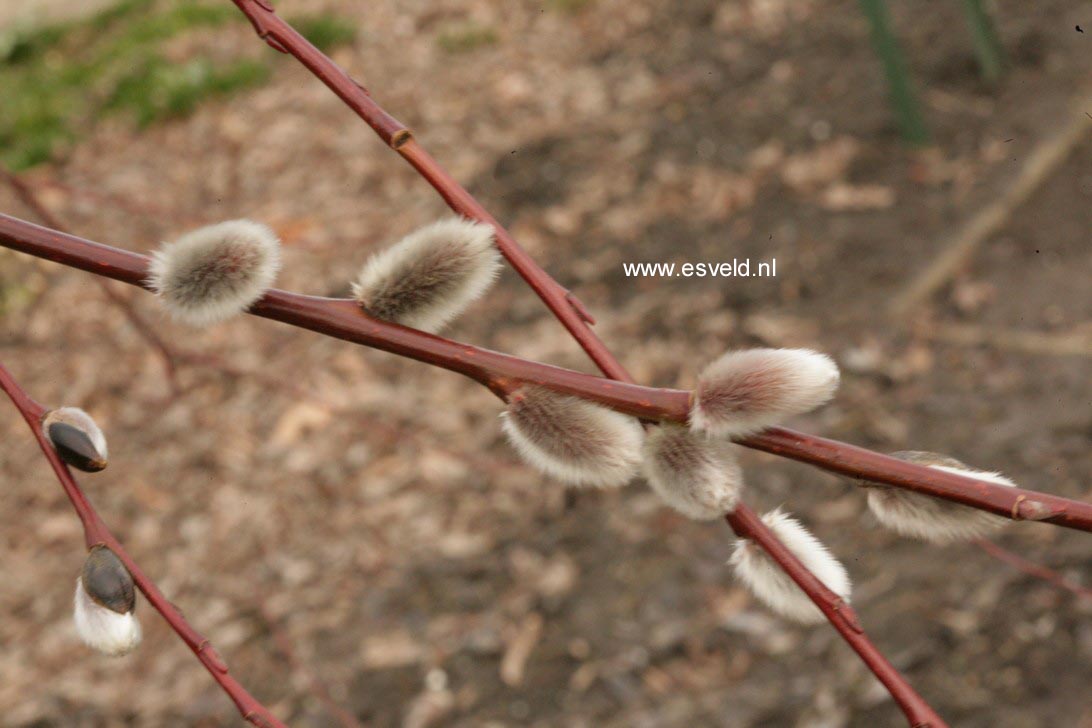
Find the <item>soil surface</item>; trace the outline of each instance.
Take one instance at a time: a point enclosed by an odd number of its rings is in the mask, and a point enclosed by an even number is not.
[[[890,3],[920,89],[936,146],[916,152],[901,145],[863,17],[852,0],[435,2],[281,0],[284,13],[331,9],[359,23],[357,42],[334,55],[598,317],[597,331],[642,383],[688,387],[703,364],[733,346],[807,346],[831,353],[845,372],[837,400],[792,426],[881,450],[937,449],[1041,491],[1092,498],[1092,245],[1092,138],[1085,140],[950,282],[901,321],[887,316],[888,303],[941,253],[964,222],[1006,190],[1032,152],[1085,110],[1092,60],[1092,17],[1078,1],[996,2],[1010,73],[997,89],[981,83],[958,3]],[[226,658],[234,674],[291,726],[341,726],[310,686],[315,677],[365,726],[847,727],[903,726],[901,714],[831,627],[790,625],[754,602],[725,566],[734,538],[725,525],[693,523],[663,508],[644,484],[574,496],[518,461],[498,429],[499,402],[473,382],[249,316],[201,332],[171,324],[145,293],[121,291],[172,345],[216,361],[178,366],[182,395],[171,397],[161,359],[87,275],[0,250],[2,360],[39,401],[88,408],[110,436],[111,467],[80,482],[135,558]],[[92,129],[67,157],[24,176],[75,233],[142,252],[201,223],[246,216],[272,224],[286,243],[281,288],[338,296],[369,253],[445,213],[441,200],[291,57],[281,58],[271,84],[201,108],[189,118],[140,130],[119,122]],[[855,582],[853,601],[870,636],[952,726],[979,728],[1092,727],[1092,601],[1003,564],[974,544],[937,547],[901,539],[879,528],[854,485],[804,466],[746,451],[750,504],[793,511],[843,560]],[[20,418],[3,406],[0,455],[0,712],[9,726],[227,726],[241,723],[233,707],[146,602],[140,605],[145,644],[123,660],[95,656],[77,642],[71,620],[72,588],[83,558],[80,527]],[[447,333],[454,338],[590,372],[588,361],[511,271]],[[993,541],[1088,585],[1092,537],[1039,524],[1011,524]],[[776,278],[627,278],[623,262],[762,262],[777,258]],[[238,46],[269,54],[243,20],[175,50],[182,55]],[[3,189],[0,210],[30,219],[33,214]]]

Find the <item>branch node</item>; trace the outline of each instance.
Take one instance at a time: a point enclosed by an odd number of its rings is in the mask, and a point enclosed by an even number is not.
[[[1026,496],[1022,495],[1019,495],[1013,504],[1011,512],[1011,516],[1012,520],[1020,520],[1020,513],[1022,502],[1026,500]]]
[[[1013,520],[1023,520],[1040,521],[1058,515],[1064,514],[1065,510],[1052,508],[1043,502],[1034,500],[1027,500],[1025,496],[1020,496],[1014,505],[1013,514]]]
[[[200,644],[197,649],[198,655],[202,654],[206,656],[212,667],[223,674],[228,673],[229,669],[222,657],[211,643],[205,638]]]
[[[252,5],[269,15],[275,15],[275,11],[271,3],[267,0],[233,0],[243,13],[250,21],[257,34],[261,38],[271,47],[279,52],[286,54],[290,52],[288,48],[273,36],[273,31],[266,17],[261,13],[256,11]]]
[[[283,54],[287,54],[291,51],[278,40],[268,31],[263,32],[259,30],[259,35],[266,43],[269,46],[275,50]]]
[[[253,725],[258,726],[258,728],[275,728],[275,724],[269,721],[265,715],[258,711],[250,711],[244,715],[244,719]]]
[[[413,137],[413,132],[405,127],[392,134],[389,143],[392,149],[397,150],[410,141]],[[363,87],[357,84],[365,93],[369,93]]]
[[[847,603],[843,599],[839,598],[833,606],[834,609],[842,620],[850,629],[859,634],[864,634],[864,630],[854,609]]]
[[[596,322],[595,318],[579,298],[571,291],[565,290],[565,299],[580,318],[581,320],[590,325],[594,325]]]

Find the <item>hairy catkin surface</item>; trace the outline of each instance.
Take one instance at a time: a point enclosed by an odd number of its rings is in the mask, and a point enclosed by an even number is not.
[[[791,416],[808,412],[827,402],[833,395],[839,383],[839,372],[833,361],[824,354],[804,349],[752,349],[727,353],[706,367],[699,377],[691,413],[691,425],[697,430],[720,436],[735,437],[747,435],[776,424]]]
[[[434,333],[462,313],[469,304],[485,293],[495,279],[500,267],[499,255],[495,247],[492,226],[452,217],[421,228],[367,261],[353,286],[354,296],[363,309],[374,317]]]
[[[520,390],[510,398],[508,409],[502,416],[502,428],[515,448],[532,466],[567,483],[605,487],[624,485],[636,474],[641,458],[642,429],[635,419],[581,399],[556,393],[543,387],[531,386]]]
[[[901,535],[940,544],[971,540],[985,536],[1006,524],[1008,519],[978,509],[904,489],[869,483],[867,487],[868,508],[883,526]],[[1014,482],[996,472],[979,471],[953,458],[941,454],[922,451],[904,451],[891,454],[895,457],[936,469],[1009,487],[1016,487]]]
[[[247,220],[233,220],[201,228],[184,235],[174,242],[165,244],[154,254],[149,271],[149,283],[172,318],[194,326],[207,326],[243,312],[272,286],[280,265],[279,242],[269,227]]]
[[[643,451],[643,471],[652,489],[671,507],[690,518],[697,520],[711,520],[722,516],[736,507],[743,485],[743,476],[735,455],[735,446],[726,440],[713,438],[703,433],[697,433],[684,426],[665,424],[654,429],[646,436]]]
[[[746,539],[739,539],[729,562],[733,567],[737,576],[752,592],[761,601],[774,611],[792,620],[807,624],[823,622],[824,616],[802,589],[773,561],[762,547]],[[809,530],[789,515],[778,509],[762,516],[762,521],[786,547],[828,588],[848,603],[850,598],[851,583],[845,568]]]

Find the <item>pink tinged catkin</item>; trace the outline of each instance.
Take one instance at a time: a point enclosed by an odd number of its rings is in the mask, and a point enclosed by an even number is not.
[[[353,286],[354,296],[362,308],[372,316],[428,332],[435,333],[463,312],[467,306],[486,292],[496,278],[500,268],[500,258],[494,243],[494,232],[492,226],[460,218],[449,218],[420,228],[389,248],[371,257],[365,264]]]
[[[737,437],[748,435],[778,423],[789,417],[810,411],[827,402],[837,389],[840,377],[836,364],[826,355],[805,349],[752,349],[727,353],[706,367],[700,376],[691,411],[691,424],[695,429],[718,436]]]
[[[635,476],[640,463],[643,432],[637,420],[576,397],[559,394],[541,386],[526,386],[510,396],[507,410],[502,415],[502,428],[510,442],[524,460],[537,469],[569,484],[611,487],[624,485]]]
[[[665,424],[654,429],[646,436],[643,449],[643,470],[651,488],[670,506],[684,515],[695,520],[710,520],[721,517],[734,509],[738,502],[743,485],[743,476],[735,454],[735,446],[726,440],[714,439],[679,425]]]
[[[1007,522],[1005,518],[973,508],[926,495],[879,484],[866,483],[869,510],[883,526],[903,536],[940,544],[971,540],[982,537],[998,529]],[[1014,482],[996,472],[980,471],[945,455],[922,451],[893,452],[894,457],[958,475],[974,478],[1009,487],[1017,487]]]
[[[62,407],[47,412],[42,420],[42,430],[61,459],[69,465],[85,472],[97,472],[104,469],[108,462],[108,454],[105,436],[91,416],[82,409],[74,407]]]
[[[233,220],[200,228],[184,235],[174,242],[164,244],[154,255],[149,271],[149,283],[170,315],[177,320],[193,326],[208,326],[243,312],[272,286],[280,265],[279,240],[269,227],[247,220]]]
[[[77,631],[82,641],[90,647],[108,656],[119,656],[129,653],[139,645],[142,635],[140,625],[135,616],[135,589],[131,575],[113,552],[107,547],[97,546],[90,551],[77,581],[74,603],[74,619]]]
[[[746,539],[739,539],[729,562],[738,577],[758,599],[774,611],[789,619],[806,624],[818,623],[824,620],[823,614],[799,587],[769,556],[760,546]],[[847,603],[850,599],[851,583],[845,568],[804,526],[787,514],[778,509],[762,516],[762,521],[791,552],[824,584]]]

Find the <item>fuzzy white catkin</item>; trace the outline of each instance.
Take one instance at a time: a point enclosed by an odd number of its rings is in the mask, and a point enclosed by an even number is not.
[[[789,417],[810,411],[827,402],[837,389],[840,377],[836,364],[826,355],[806,349],[751,349],[727,353],[706,367],[699,377],[691,413],[691,424],[697,430],[719,436],[732,437],[744,436],[776,424]]]
[[[499,272],[500,260],[494,241],[494,231],[492,226],[461,218],[448,218],[418,229],[387,249],[371,257],[365,264],[353,286],[354,296],[364,310],[375,317],[432,333],[439,331],[488,290]]]
[[[983,537],[1005,525],[1007,519],[971,507],[923,494],[879,484],[868,484],[867,495],[869,509],[883,526],[903,536],[922,540],[941,545]],[[1009,487],[1017,487],[1014,482],[998,473],[976,470],[952,458],[938,454],[919,451],[893,453],[894,456],[932,468]]]
[[[83,431],[88,437],[98,452],[104,460],[108,457],[107,442],[104,434],[93,418],[86,411],[76,407],[60,407],[48,412],[42,422],[42,427],[48,438],[50,425],[57,423],[69,424]]]
[[[623,485],[633,478],[640,463],[643,432],[638,420],[576,397],[559,394],[543,387],[530,386],[521,389],[510,397],[508,408],[502,415],[502,429],[518,453],[536,469],[570,484],[610,487]]]
[[[119,656],[129,653],[139,645],[142,635],[140,624],[133,612],[118,613],[95,602],[83,586],[82,579],[77,578],[74,606],[74,619],[77,632],[82,641],[90,647],[106,655]]]
[[[270,228],[248,220],[231,220],[194,230],[163,246],[154,254],[149,271],[149,283],[172,318],[194,326],[208,326],[241,313],[258,300],[273,284],[280,265],[279,240]]]
[[[725,440],[712,438],[675,424],[664,424],[647,434],[643,449],[643,470],[651,488],[670,506],[684,515],[695,520],[710,520],[721,517],[733,510],[738,502],[743,483],[742,472],[735,455],[736,446]]]
[[[738,577],[756,597],[774,611],[785,617],[804,624],[823,622],[823,614],[803,591],[769,556],[762,547],[746,539],[739,539],[729,561]],[[845,568],[810,531],[789,515],[778,509],[762,516],[762,520],[788,550],[792,552],[812,574],[847,603],[850,599],[851,583]]]

